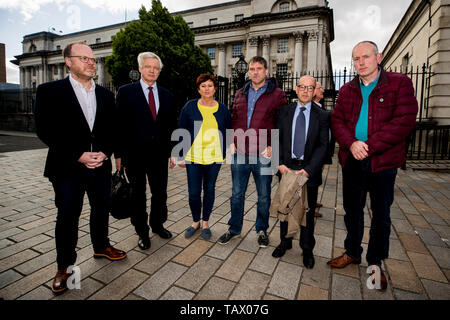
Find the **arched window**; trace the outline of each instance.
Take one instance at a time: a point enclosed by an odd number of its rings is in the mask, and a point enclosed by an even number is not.
[[[290,10],[290,2],[281,2],[279,5],[279,11],[280,13],[285,12],[291,11]]]

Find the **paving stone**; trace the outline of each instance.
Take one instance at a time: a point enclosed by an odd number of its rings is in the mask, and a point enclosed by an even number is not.
[[[268,275],[253,271],[247,270],[231,295],[229,299],[232,300],[260,300],[262,297],[270,281],[271,277]]]
[[[288,299],[292,300],[295,299],[299,284],[303,269],[299,266],[287,263],[280,261],[275,271],[271,281],[267,290],[267,293]]]
[[[194,299],[197,300],[226,300],[234,288],[236,283],[231,281],[216,277],[212,277],[206,284]]]
[[[251,263],[248,268],[256,271],[270,275],[273,273],[277,264],[279,259],[276,259],[272,257],[273,247],[269,247],[264,249],[259,250],[257,254]]]
[[[348,265],[344,268],[332,268],[327,265],[328,268],[334,273],[342,275],[349,276],[354,278],[358,278],[360,277],[359,272],[359,266],[355,264],[351,264],[349,265]],[[334,258],[342,255],[345,251],[345,249],[339,248],[334,248],[333,257]]]
[[[56,261],[56,250],[53,250],[49,252],[38,256],[38,257],[32,259],[20,265],[15,267],[16,268],[14,269],[23,274],[28,275]]]
[[[101,282],[105,283],[109,283],[116,278],[131,268],[136,264],[142,260],[147,257],[146,255],[136,251],[128,251],[127,254],[127,258],[110,264],[92,275],[91,277]]]
[[[416,215],[406,214],[407,217],[413,227],[417,229],[417,228],[426,229],[432,229],[431,225],[420,215]]]
[[[393,294],[396,300],[427,300],[427,298],[425,296],[418,294],[410,292],[397,289],[393,289]]]
[[[156,300],[168,289],[186,272],[188,268],[184,266],[171,262],[169,262],[165,265],[137,288],[133,293],[144,298],[148,300]]]
[[[145,281],[148,277],[148,275],[133,269],[130,269],[113,281],[89,298],[89,300],[118,300],[124,298]]]
[[[313,269],[303,268],[302,278],[301,279],[301,283],[314,287],[320,288],[328,291],[330,284],[331,268],[326,264],[329,259],[327,259],[320,257],[315,257],[315,265]]]
[[[195,295],[194,293],[181,288],[180,288],[174,286],[169,289],[160,299],[161,300],[192,300]]]
[[[257,253],[260,247],[257,241],[258,237],[256,233],[254,232],[249,232],[246,237],[242,240],[237,248],[243,250],[255,253]],[[270,243],[270,238],[269,241]]]
[[[247,268],[253,259],[255,254],[248,252],[239,250],[235,250],[227,259],[222,265],[216,273],[216,276],[220,277],[236,282],[238,282],[240,278]]]
[[[26,249],[28,249],[38,244],[48,240],[51,238],[47,236],[42,234],[40,234],[26,240],[7,247],[2,249],[0,249],[0,259],[3,259],[7,257],[22,251]]]
[[[316,235],[320,235],[328,237],[331,237],[333,234],[333,222],[330,221],[326,221],[318,219],[315,225],[314,234]],[[337,220],[336,223],[337,225]]]
[[[316,287],[303,284],[301,284],[297,300],[328,300],[329,291],[321,289]]]
[[[171,245],[165,245],[165,246],[152,254],[136,265],[134,268],[141,271],[149,274],[153,274],[160,268],[183,250],[179,248]]]
[[[438,225],[447,226],[447,223],[437,214],[429,212],[422,212],[422,215],[430,225]]]
[[[434,231],[435,230],[419,229],[418,227],[417,231],[420,237],[424,243],[428,246],[428,245],[444,247],[448,247],[446,244],[439,235],[439,234]]]
[[[335,247],[344,248],[345,239],[347,235],[347,230],[335,229],[334,236],[334,245]]]
[[[449,226],[445,226],[441,225],[432,224],[433,229],[437,232],[440,237],[445,239],[450,240],[450,228]]]
[[[332,239],[331,237],[327,237],[320,235],[315,235],[316,244],[313,251],[315,256],[318,256],[326,258],[331,258],[332,256],[332,250],[333,246],[332,243]]]
[[[28,249],[28,250],[23,251],[14,255],[8,257],[4,259],[0,260],[0,272],[2,272],[6,270],[14,267],[24,262],[34,258],[39,255],[37,252]]]
[[[54,298],[55,296],[51,290],[43,285],[42,285],[24,295],[18,298],[17,300],[49,300]]]
[[[213,246],[213,244],[207,241],[201,240],[195,240],[197,241],[193,242],[190,246],[185,249],[179,254],[174,258],[172,259],[173,261],[187,266],[191,266],[206,252]]]
[[[361,291],[361,285],[360,280],[349,277],[337,274],[332,274],[332,281],[331,300],[362,300]]]
[[[400,233],[398,235],[403,246],[406,251],[410,251],[415,252],[426,254],[428,253],[428,251],[418,235],[414,234]]]
[[[208,240],[211,242],[216,243],[219,238],[227,231],[229,226],[223,223],[215,223],[214,225],[210,227],[210,228],[212,235],[210,239]]]
[[[278,300],[285,300],[287,299],[283,299],[283,298],[268,294],[265,294],[262,300],[273,300],[271,301]]]
[[[396,288],[421,294],[424,292],[422,285],[417,275],[413,266],[410,262],[401,261],[392,259],[386,259],[385,262],[388,273],[393,287]]]
[[[223,261],[218,259],[213,258],[206,256],[203,256],[174,284],[180,287],[185,288],[191,291],[198,292],[209,279],[214,275],[218,268],[222,265]]]
[[[2,273],[0,273],[0,289],[1,289],[18,280],[22,278],[23,276],[12,269],[10,269]]]
[[[450,300],[450,285],[446,283],[437,282],[425,279],[421,280],[424,286],[427,293],[431,300]]]
[[[403,247],[401,242],[398,240],[390,239],[389,248],[389,258],[394,259],[400,260],[407,261],[409,260],[407,255]]]
[[[428,248],[436,261],[441,268],[445,268],[450,269],[450,248],[446,248],[434,246],[428,246]]]
[[[408,252],[408,255],[416,271],[420,278],[423,278],[447,283],[447,280],[445,276],[441,271],[439,267],[434,260],[431,255],[412,252]]]
[[[391,219],[392,225],[395,229],[396,232],[398,233],[415,234],[413,227],[411,225],[408,220],[395,219]]]

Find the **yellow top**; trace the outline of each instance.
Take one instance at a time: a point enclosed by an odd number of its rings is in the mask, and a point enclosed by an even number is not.
[[[222,153],[218,125],[214,113],[218,111],[218,103],[214,106],[204,106],[198,103],[198,108],[202,116],[203,120],[200,130],[195,139],[185,158],[186,161],[206,165],[218,162],[223,162],[224,160]]]

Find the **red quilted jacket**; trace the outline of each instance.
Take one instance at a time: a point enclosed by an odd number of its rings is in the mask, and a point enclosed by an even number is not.
[[[251,85],[251,81],[247,82],[242,89],[238,90],[235,96],[232,113],[232,127],[235,131],[235,143],[240,139],[246,137],[245,148],[239,143],[236,144],[239,152],[243,154],[256,156],[267,146],[271,146],[271,139],[270,130],[275,128],[278,115],[281,107],[287,104],[286,95],[277,85],[275,78],[271,78],[266,80],[268,81],[268,86],[266,92],[257,100],[250,124],[250,128],[247,128],[247,121],[248,93]],[[262,147],[258,148],[261,140]],[[260,131],[260,129],[267,129]]]
[[[371,160],[372,172],[376,172],[401,167],[406,160],[405,143],[406,138],[414,128],[418,108],[418,104],[414,94],[413,82],[404,74],[382,71],[377,85],[369,97],[368,139],[366,142],[369,147],[369,156]],[[350,153],[349,147],[355,140],[355,130],[362,104],[362,98],[359,76],[347,83],[340,89],[335,107],[332,113],[332,126],[333,134],[339,144],[339,160],[343,168]]]

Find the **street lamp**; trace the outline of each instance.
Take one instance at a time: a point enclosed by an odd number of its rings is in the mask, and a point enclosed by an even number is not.
[[[247,73],[248,69],[248,64],[245,60],[243,55],[241,55],[236,63],[234,67],[234,69],[236,72],[234,82],[237,88],[240,88],[244,86],[245,80],[245,74]]]

